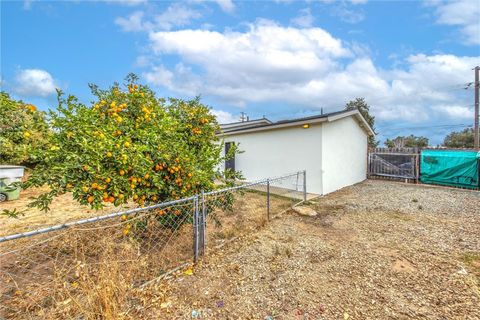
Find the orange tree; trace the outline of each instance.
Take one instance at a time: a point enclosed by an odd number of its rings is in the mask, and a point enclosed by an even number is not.
[[[39,152],[48,147],[48,137],[50,133],[45,117],[45,113],[37,110],[35,106],[30,104],[26,104],[21,101],[17,101],[13,99],[5,92],[0,92],[0,164],[20,164],[30,166],[35,165],[39,158]]]
[[[90,86],[95,99],[91,105],[82,104],[73,96],[65,97],[60,91],[58,97],[59,103],[56,111],[50,112],[50,122],[54,132],[51,141],[51,147],[42,154],[42,159],[37,168],[22,187],[27,188],[34,186],[48,185],[51,191],[41,195],[33,200],[29,206],[47,210],[54,197],[70,191],[77,201],[96,209],[103,207],[107,203],[112,203],[116,206],[132,201],[142,205],[186,197],[197,193],[201,190],[211,190],[214,186],[213,182],[217,175],[217,167],[221,160],[221,144],[216,136],[219,127],[209,108],[196,99],[190,100],[156,98],[154,92],[144,85],[136,84],[137,78],[133,75],[128,75],[124,90],[117,83],[107,90],[102,90],[94,85]]]

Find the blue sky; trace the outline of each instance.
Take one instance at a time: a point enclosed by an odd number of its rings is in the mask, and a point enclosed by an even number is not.
[[[1,1],[1,88],[17,98],[33,103],[43,109],[55,106],[55,87],[77,96],[86,103],[92,100],[87,83],[107,86],[116,81],[121,82],[130,71],[136,73],[160,95],[189,98],[198,95],[213,108],[221,122],[237,120],[241,111],[246,112],[252,118],[265,116],[274,120],[296,117],[341,109],[347,101],[356,97],[365,97],[377,119],[377,129],[380,139],[411,133],[428,136],[433,144],[440,143],[446,133],[473,124],[473,90],[462,88],[473,79],[473,67],[480,64],[480,1],[370,1],[366,0],[342,1],[202,1],[196,0],[181,2],[135,0],[118,1]]]

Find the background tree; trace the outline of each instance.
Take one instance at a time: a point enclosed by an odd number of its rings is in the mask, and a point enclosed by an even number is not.
[[[450,148],[473,148],[474,146],[474,133],[473,128],[467,128],[462,131],[456,132],[452,132],[445,137],[444,142],[444,146]]]
[[[388,139],[385,141],[385,145],[389,148],[400,148],[404,147],[411,148],[417,147],[418,148],[422,148],[427,147],[429,143],[429,139],[425,137],[421,136],[417,136],[412,135],[408,136],[397,136],[396,138],[392,139]]]
[[[222,159],[220,155],[222,146],[215,134],[219,129],[215,116],[197,99],[186,101],[179,99],[164,99],[155,97],[155,93],[146,86],[136,84],[137,77],[130,75],[123,90],[117,83],[107,90],[102,90],[91,84],[92,93],[96,97],[91,105],[83,105],[73,96],[65,97],[60,91],[58,95],[59,104],[57,110],[49,112],[50,122],[54,132],[51,141],[51,147],[43,152],[37,168],[22,186],[24,188],[47,185],[50,191],[34,199],[30,206],[46,210],[54,197],[69,191],[77,201],[96,209],[103,207],[107,203],[112,203],[117,206],[132,201],[140,205],[178,199],[214,188],[214,181],[217,177],[217,167]],[[182,211],[174,214],[182,215]]]
[[[370,107],[366,102],[364,98],[357,98],[354,100],[352,100],[347,103],[345,107],[345,110],[351,110],[358,109],[359,111],[362,115],[371,128],[375,131],[375,117],[370,114]],[[368,144],[370,148],[376,148],[380,142],[376,141],[376,140],[374,136],[370,136],[368,139]]]
[[[0,92],[0,164],[8,164],[34,166],[39,160],[39,152],[43,149],[48,148],[48,138],[50,131],[45,118],[45,113],[37,110],[35,106],[14,100],[6,92]]]

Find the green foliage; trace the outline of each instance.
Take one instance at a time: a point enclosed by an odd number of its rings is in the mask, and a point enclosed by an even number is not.
[[[411,148],[417,147],[418,148],[422,148],[427,147],[429,143],[429,139],[425,137],[421,136],[417,136],[412,135],[408,136],[397,136],[396,138],[392,139],[388,139],[385,141],[385,145],[389,148],[393,148],[395,147],[400,148],[404,147]]]
[[[371,128],[375,131],[375,117],[370,114],[370,107],[366,102],[364,98],[357,98],[354,100],[352,100],[347,103],[345,107],[345,110],[351,110],[358,109],[359,111],[362,115]],[[380,142],[376,141],[376,140],[374,136],[370,136],[368,139],[368,144],[370,148],[376,148]]]
[[[50,133],[45,117],[45,113],[37,110],[35,106],[14,100],[6,92],[0,92],[0,164],[9,164],[33,166],[39,161],[39,153],[48,147],[48,140]]]
[[[462,131],[456,132],[452,132],[445,137],[444,142],[444,146],[450,148],[473,148],[474,146],[474,132],[473,128],[467,128]]]
[[[92,93],[96,97],[92,105],[84,105],[73,96],[64,96],[62,92],[58,93],[58,109],[49,113],[51,125],[55,133],[52,137],[51,147],[41,154],[42,160],[23,187],[48,185],[51,191],[36,198],[30,205],[45,210],[56,196],[68,192],[79,202],[97,209],[110,202],[117,206],[132,200],[141,205],[183,198],[215,188],[214,180],[218,178],[217,166],[223,160],[220,155],[222,146],[215,133],[220,130],[215,118],[208,107],[202,104],[198,98],[191,100],[157,98],[147,86],[135,84],[137,78],[130,74],[123,90],[117,83],[107,90],[102,90],[91,84]]]

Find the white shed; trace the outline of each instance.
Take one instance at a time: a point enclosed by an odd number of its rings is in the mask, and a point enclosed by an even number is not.
[[[368,136],[375,134],[358,110],[349,110],[298,119],[274,122],[263,119],[227,124],[222,125],[222,133],[218,135],[224,140],[226,151],[234,143],[242,152],[224,166],[240,171],[247,180],[255,180],[305,169],[307,173],[307,192],[322,195],[365,180],[367,166]]]

